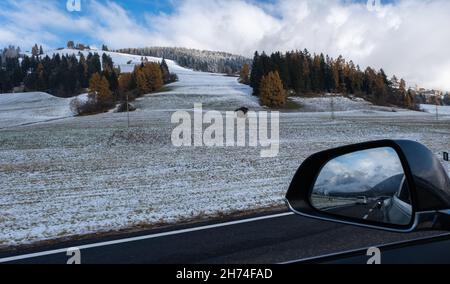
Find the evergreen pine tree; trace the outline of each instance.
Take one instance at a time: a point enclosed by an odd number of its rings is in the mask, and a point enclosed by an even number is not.
[[[38,54],[38,50],[39,52],[37,45],[37,44],[33,46],[31,52],[32,56],[37,56]]]
[[[166,58],[163,58],[160,65],[161,70],[163,78],[164,83],[167,84],[172,82],[172,77],[170,73],[169,68],[165,59]]]
[[[38,91],[46,91],[47,87],[47,83],[45,71],[44,67],[42,63],[39,63],[37,69],[37,86],[36,86]]]
[[[86,60],[86,59],[82,53],[81,52],[78,67],[78,72],[77,70],[78,75],[78,79],[81,88],[88,88],[89,82],[88,77],[89,73],[88,66]]]
[[[262,68],[259,54],[256,50],[254,57],[252,66],[251,70],[250,81],[250,85],[253,89],[253,94],[258,96],[259,92],[259,87],[263,73],[262,75]]]
[[[100,57],[98,54],[98,53],[93,54],[89,53],[87,57],[88,73],[88,78],[90,78],[93,74],[98,73],[100,74],[102,71],[102,66],[101,62]]]

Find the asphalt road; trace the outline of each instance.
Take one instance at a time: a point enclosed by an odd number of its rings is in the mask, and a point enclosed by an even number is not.
[[[390,243],[415,239],[438,234],[432,233],[397,234],[336,224],[308,219],[285,212],[279,212],[275,214],[250,216],[243,219],[204,223],[194,225],[173,227],[169,229],[148,231],[137,234],[124,235],[114,238],[101,238],[77,242],[60,243],[58,245],[14,252],[6,252],[0,253],[0,263],[51,264],[65,264],[71,256],[67,256],[67,248],[80,247],[81,264],[242,264],[264,264],[281,263],[345,251],[370,247]]]
[[[339,216],[343,216],[350,217],[357,219],[363,219],[372,221],[377,222],[381,222],[384,220],[383,211],[376,208],[377,204],[376,200],[364,205],[362,204],[357,204],[345,205],[326,210],[330,213],[335,214]]]

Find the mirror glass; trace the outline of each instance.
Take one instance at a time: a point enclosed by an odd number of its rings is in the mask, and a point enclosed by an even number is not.
[[[311,195],[311,205],[319,210],[330,214],[386,224],[399,225],[409,225],[413,219],[410,192],[399,156],[394,149],[386,147],[360,151],[338,157],[330,161],[324,166],[317,179]]]

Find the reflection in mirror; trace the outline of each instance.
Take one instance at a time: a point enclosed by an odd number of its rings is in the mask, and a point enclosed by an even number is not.
[[[320,173],[317,179],[311,195],[311,205],[319,210],[334,215],[386,224],[399,225],[409,225],[413,219],[410,193],[401,162],[395,150],[391,148],[385,147],[356,152],[335,158],[326,164]]]

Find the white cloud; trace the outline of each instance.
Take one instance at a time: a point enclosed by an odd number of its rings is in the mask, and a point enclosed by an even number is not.
[[[340,186],[345,186],[341,189],[349,192],[354,191],[360,191],[365,188],[371,188],[388,179],[405,173],[400,160],[395,150],[388,148],[380,148],[357,152],[339,157],[326,164],[322,170],[317,180],[316,184],[317,188],[325,189],[325,192],[334,191]]]
[[[2,46],[12,44],[28,48],[36,43],[42,43],[45,47],[61,40],[55,33],[57,30],[65,32],[86,32],[92,29],[92,20],[85,18],[72,18],[69,13],[65,13],[58,8],[55,0],[40,1],[38,5],[35,1],[18,1],[9,0],[0,2],[0,43]]]
[[[190,47],[204,49],[221,50],[251,56],[255,50],[265,50],[269,52],[277,50],[308,49],[312,52],[323,52],[335,57],[341,54],[364,67],[369,65],[378,68],[384,68],[388,74],[396,74],[407,79],[410,84],[416,83],[426,87],[438,88],[450,90],[450,58],[447,54],[447,50],[450,45],[450,0],[398,0],[393,4],[385,5],[377,12],[368,10],[365,4],[338,0],[279,0],[274,3],[259,4],[256,0],[243,1],[233,0],[173,0],[175,11],[170,14],[147,14],[144,20],[139,21],[122,7],[112,1],[102,2],[92,1],[83,9],[88,14],[78,17],[74,17],[66,11],[57,9],[54,1],[40,1],[38,6],[34,1],[7,1],[21,4],[19,9],[9,8],[0,13],[0,17],[14,24],[0,27],[0,45],[15,40],[17,44],[28,45],[35,42],[46,42],[49,46],[57,42],[56,34],[47,31],[56,29],[69,32],[90,33],[93,43],[105,43],[115,48],[162,45]]]
[[[176,13],[171,15],[152,16],[148,16],[149,23],[156,28],[154,39],[157,43],[205,49],[221,50],[249,55],[255,51],[256,44],[262,41],[270,34],[280,28],[281,23],[257,6],[243,1],[194,1],[189,0],[180,2]]]

